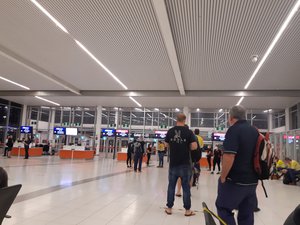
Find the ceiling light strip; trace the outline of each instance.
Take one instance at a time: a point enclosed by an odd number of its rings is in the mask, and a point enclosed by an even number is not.
[[[82,43],[77,40],[75,40],[76,44],[84,50],[91,58],[107,72],[111,77],[115,80],[126,90],[128,90],[127,86],[118,79],[110,70],[106,67],[91,53]]]
[[[274,39],[271,44],[267,50],[267,51],[259,63],[257,67],[252,75],[245,86],[244,89],[247,89],[254,78],[257,74],[259,70],[269,55],[273,49],[275,45],[278,41],[292,19],[293,17],[296,13],[300,5],[300,0],[298,0],[292,9],[288,16],[285,20],[280,29],[276,35]]]
[[[61,105],[57,103],[46,99],[38,96],[36,96],[34,97],[47,102],[55,105],[59,106]]]
[[[129,98],[134,102],[140,107],[141,107],[143,106],[132,97],[130,96]]]
[[[4,80],[5,81],[13,84],[22,88],[27,89],[25,90],[30,90],[30,88],[15,82],[1,76],[0,75],[0,79]]]
[[[244,96],[242,96],[239,100],[237,104],[235,105],[240,105],[244,98]]]
[[[68,34],[68,33],[67,29],[52,16],[46,9],[35,0],[31,0],[31,2],[37,6],[45,15],[53,21],[56,25],[57,26],[63,31]]]

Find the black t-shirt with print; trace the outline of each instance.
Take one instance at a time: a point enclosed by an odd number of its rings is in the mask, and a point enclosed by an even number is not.
[[[187,128],[188,127],[180,126],[176,126],[168,130],[165,140],[165,142],[169,144],[170,148],[170,167],[174,167],[182,165],[189,165],[190,163],[190,145],[191,143],[196,141],[196,138],[192,131]]]

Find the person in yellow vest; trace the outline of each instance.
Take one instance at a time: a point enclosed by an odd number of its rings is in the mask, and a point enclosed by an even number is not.
[[[164,160],[165,148],[165,144],[161,141],[159,141],[157,151],[158,151],[159,161],[159,165],[156,167],[161,168],[163,167]]]
[[[277,157],[275,157],[274,160],[276,164],[276,169],[279,171],[286,168],[287,167],[284,162],[284,161],[280,159]]]
[[[291,183],[295,185],[296,183],[296,179],[299,174],[300,176],[300,165],[297,161],[293,160],[289,159],[291,158],[286,157],[285,160],[284,159],[286,166],[287,164],[287,169],[285,170],[283,170],[283,174],[284,172],[289,179],[290,179]]]

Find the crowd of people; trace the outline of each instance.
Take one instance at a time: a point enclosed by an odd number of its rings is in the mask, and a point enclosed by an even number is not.
[[[12,135],[8,135],[6,140],[4,150],[3,157],[11,158],[11,152],[13,148],[14,144],[13,136]],[[29,157],[29,149],[31,142],[32,142],[30,137],[25,137],[27,138],[23,138],[20,142],[19,140],[18,142],[23,144],[24,145],[25,155],[24,159],[28,159]]]

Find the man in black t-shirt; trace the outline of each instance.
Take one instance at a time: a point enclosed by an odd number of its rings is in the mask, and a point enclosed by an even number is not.
[[[172,208],[174,204],[175,189],[178,178],[181,178],[183,191],[183,201],[185,210],[185,216],[191,216],[196,214],[190,210],[191,206],[190,189],[190,182],[192,173],[190,153],[191,150],[197,150],[197,143],[194,135],[192,131],[188,129],[185,125],[186,116],[183,114],[178,114],[176,126],[172,128],[168,131],[165,139],[166,147],[170,147],[169,180],[167,202],[167,207],[168,207],[165,211],[168,215],[172,214]]]
[[[229,122],[231,126],[228,130],[225,137],[223,159],[221,176],[219,180],[218,189],[218,194],[216,202],[216,206],[218,211],[218,215],[229,225],[234,225],[236,224],[232,210],[237,208],[238,212],[237,220],[239,225],[254,225],[254,210],[257,205],[256,190],[258,178],[254,170],[253,161],[254,149],[255,151],[258,135],[258,131],[246,122],[246,110],[241,106],[234,106],[229,113]]]

